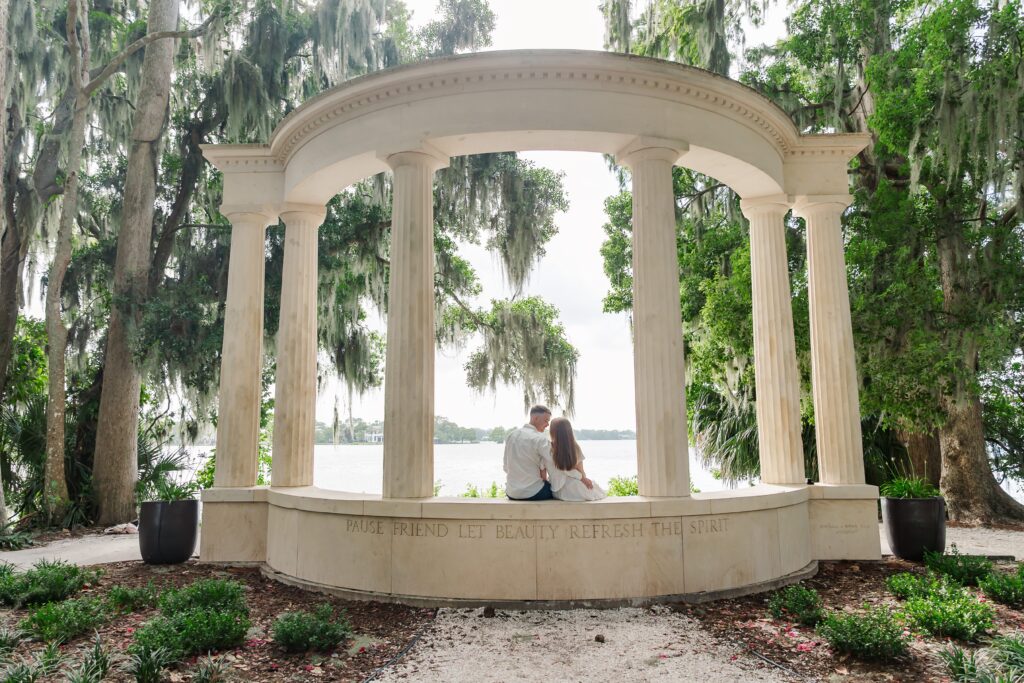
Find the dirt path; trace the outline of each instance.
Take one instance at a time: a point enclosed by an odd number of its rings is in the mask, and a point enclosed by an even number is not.
[[[663,607],[648,609],[583,610],[536,612],[498,612],[494,618],[483,617],[482,610],[442,610],[410,653],[395,666],[387,670],[378,681],[451,681],[482,682],[552,680],[557,681],[613,681],[620,683],[635,681],[790,681],[795,679],[745,653],[740,646],[716,640],[694,620]]]

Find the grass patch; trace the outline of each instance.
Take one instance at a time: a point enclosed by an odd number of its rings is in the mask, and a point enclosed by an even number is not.
[[[906,653],[909,637],[897,615],[885,607],[869,608],[863,613],[855,614],[839,612],[828,612],[817,626],[817,633],[827,640],[832,648],[839,653],[848,654],[866,660],[888,661],[899,658]]]
[[[162,649],[144,649],[133,652],[129,657],[125,671],[135,679],[136,683],[161,683],[164,668],[173,662],[168,652]]]
[[[282,615],[274,623],[272,629],[274,642],[287,652],[293,653],[311,650],[320,651],[330,651],[351,634],[351,628],[343,613],[335,621],[330,604],[322,604],[312,613],[301,611]]]
[[[20,623],[20,628],[29,633],[39,640],[47,642],[65,642],[77,636],[95,629],[105,621],[107,616],[104,603],[97,598],[85,597],[76,599],[70,599],[60,602],[52,602],[36,608]]]
[[[769,601],[769,610],[775,619],[785,619],[795,621],[803,625],[812,626],[816,625],[822,618],[822,601],[816,590],[799,585],[792,585],[782,590],[774,592]]]
[[[17,608],[65,600],[75,594],[83,588],[96,582],[102,573],[100,570],[86,570],[73,564],[63,561],[40,560],[28,570],[19,572],[9,565],[0,565],[0,604]]]
[[[504,498],[506,495],[505,488],[492,481],[489,487],[478,488],[475,484],[468,484],[465,492],[459,495],[460,497],[473,498]]]
[[[973,586],[992,572],[993,566],[992,562],[986,557],[961,554],[954,544],[949,555],[925,550],[924,557],[925,565],[933,572],[944,575],[963,586]]]
[[[954,645],[940,654],[945,663],[951,680],[960,683],[988,683],[1007,682],[1024,680],[1024,638],[1017,636],[999,636],[993,639],[989,647],[977,652],[968,652]]]

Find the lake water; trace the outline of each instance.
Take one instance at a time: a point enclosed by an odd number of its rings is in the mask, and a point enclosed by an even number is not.
[[[440,496],[452,496],[465,492],[467,486],[488,487],[493,482],[503,485],[503,444],[488,442],[471,444],[435,444],[434,449],[434,479],[441,483]],[[314,484],[321,488],[380,494],[382,490],[383,452],[381,445],[316,445],[315,450]],[[612,476],[636,476],[636,440],[608,441],[580,441],[580,445],[586,455],[585,468],[589,476],[604,487]],[[690,457],[690,474],[693,484],[702,491],[720,490],[726,487],[700,466],[691,448]]]

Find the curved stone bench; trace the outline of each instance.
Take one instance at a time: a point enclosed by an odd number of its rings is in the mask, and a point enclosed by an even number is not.
[[[206,561],[259,563],[275,578],[319,589],[417,604],[614,604],[669,600],[696,601],[766,589],[813,574],[818,559],[877,559],[879,555],[875,487],[867,486],[760,486],[698,494],[684,498],[614,498],[588,503],[521,502],[498,499],[436,498],[421,500],[400,500],[309,487],[224,489],[205,490],[201,558]]]

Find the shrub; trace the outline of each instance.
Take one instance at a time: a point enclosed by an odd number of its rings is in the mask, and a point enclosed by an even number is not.
[[[107,606],[111,611],[123,613],[138,611],[147,608],[156,607],[159,595],[155,586],[151,582],[144,587],[128,588],[121,586],[115,586],[110,589],[106,597]]]
[[[126,672],[134,678],[137,683],[160,683],[163,669],[171,662],[167,652],[161,649],[141,649],[132,653],[127,663]]]
[[[156,617],[145,624],[135,633],[135,643],[132,647],[137,652],[164,650],[169,661],[179,661],[188,656],[237,646],[242,643],[251,624],[246,614],[242,612],[194,609]]]
[[[64,642],[98,627],[106,618],[105,606],[99,599],[88,597],[76,599],[71,599],[60,602],[48,603],[35,609],[21,622],[20,627],[40,640],[50,642]]]
[[[5,524],[0,526],[0,550],[7,551],[16,551],[27,547],[33,544],[31,537],[27,532],[16,530],[14,521],[10,521]]]
[[[905,654],[909,639],[896,615],[886,607],[877,607],[860,614],[836,612],[827,613],[818,625],[817,632],[826,639],[834,650],[868,660],[889,660],[897,658]]]
[[[992,628],[993,609],[991,605],[981,603],[974,597],[966,593],[950,597],[929,596],[911,598],[906,602],[905,613],[913,625],[935,636],[944,636],[967,640],[974,640]]]
[[[636,475],[631,477],[612,477],[609,481],[607,490],[608,496],[638,496],[638,479]]]
[[[897,477],[881,485],[879,491],[881,496],[892,498],[910,498],[914,499],[938,497],[941,492],[924,478],[915,478]]]
[[[925,550],[924,557],[925,565],[932,571],[946,576],[964,586],[977,585],[978,581],[991,573],[993,565],[991,561],[982,556],[963,555],[959,552],[954,544],[949,555]]]
[[[959,596],[964,593],[964,588],[942,575],[928,574],[923,576],[905,572],[890,576],[886,581],[887,588],[896,597],[904,600],[916,597],[930,597],[947,598]]]
[[[20,607],[61,601],[70,597],[87,585],[94,583],[102,572],[85,570],[73,564],[62,561],[41,560],[26,572],[19,573],[9,566],[4,566],[0,573],[0,604],[15,607]]]
[[[245,586],[237,581],[218,579],[201,580],[182,588],[165,591],[159,598],[159,606],[164,615],[169,616],[197,609],[237,613],[247,615],[248,611],[245,600]]]
[[[988,576],[979,580],[978,584],[983,593],[989,598],[997,602],[1016,608],[1024,605],[1024,575],[1019,571],[1012,574],[1007,574],[1000,572],[993,572]]]
[[[321,604],[314,613],[302,612],[287,613],[277,619],[272,627],[274,643],[288,652],[304,652],[311,649],[318,651],[326,651],[333,648],[351,633],[350,625],[343,614],[337,620],[333,620],[333,610],[329,604]]]
[[[787,619],[794,620],[804,625],[813,626],[819,622],[822,616],[822,601],[816,590],[799,585],[793,585],[772,594],[769,603],[769,610],[776,619]]]

